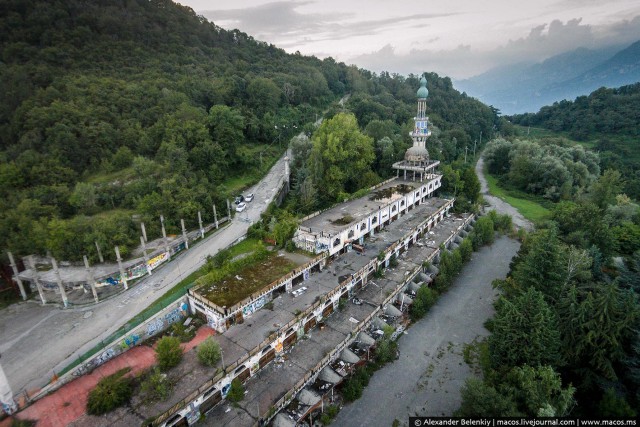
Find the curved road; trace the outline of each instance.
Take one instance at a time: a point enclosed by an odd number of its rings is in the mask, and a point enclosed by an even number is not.
[[[246,191],[254,193],[255,197],[244,212],[238,213],[231,223],[177,256],[173,260],[138,282],[128,290],[95,305],[62,310],[52,305],[43,306],[31,301],[15,304],[0,312],[0,346],[1,362],[11,387],[15,395],[42,387],[59,371],[107,337],[156,300],[181,280],[204,264],[207,256],[215,254],[245,234],[250,224],[258,220],[261,214],[273,199],[284,178],[284,156],[282,156],[259,183]]]
[[[475,170],[481,185],[481,193],[485,201],[490,205],[489,210],[494,209],[501,214],[509,214],[512,218],[513,224],[520,228],[523,228],[528,231],[533,230],[533,224],[522,216],[515,208],[503,200],[493,195],[489,194],[487,181],[484,175],[484,158],[480,157],[476,165]]]

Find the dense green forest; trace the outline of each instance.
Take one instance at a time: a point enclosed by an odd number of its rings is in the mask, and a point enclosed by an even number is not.
[[[419,76],[378,75],[327,59],[291,54],[236,30],[225,31],[187,8],[166,0],[112,0],[90,3],[82,1],[8,0],[0,4],[0,150],[0,246],[21,254],[50,252],[61,259],[78,260],[85,252],[94,258],[93,241],[107,248],[117,244],[125,254],[138,244],[139,221],[145,221],[150,236],[159,236],[159,216],[163,214],[172,233],[182,217],[193,228],[200,210],[206,220],[212,220],[212,202],[223,212],[226,198],[258,179],[284,150],[289,139],[302,131],[311,136],[314,120],[329,108],[328,117],[351,111],[357,120],[346,120],[366,135],[366,145],[373,144],[373,155],[362,161],[357,179],[346,178],[327,190],[316,167],[313,181],[305,158],[300,158],[294,179],[297,196],[300,189],[320,190],[322,197],[292,210],[297,213],[322,207],[390,175],[389,165],[404,153],[415,107],[415,92]],[[454,90],[450,80],[429,73],[429,113],[437,128],[432,153],[446,160],[457,159],[482,131],[486,138],[502,125],[494,110]],[[350,159],[346,156],[338,167],[354,178]],[[348,102],[342,107],[334,102],[348,94]]]
[[[640,114],[637,106],[640,105],[640,83],[613,89],[601,88],[586,96],[581,96],[572,101],[563,101],[541,108],[538,113],[530,113],[511,116],[510,121],[525,126],[541,127],[564,134],[579,141],[583,141],[589,146],[600,153],[602,170],[617,169],[625,178],[625,193],[636,200],[640,200],[640,151],[637,143],[640,136]]]
[[[630,179],[605,160],[611,153],[594,153],[558,134],[539,138],[533,136],[497,138],[488,143],[484,154],[487,170],[504,186],[545,201],[551,213],[548,219],[537,224],[537,231],[525,236],[520,251],[511,264],[511,270],[507,279],[494,281],[494,286],[501,290],[494,318],[487,323],[491,336],[475,348],[476,359],[483,372],[483,380],[470,379],[462,390],[463,400],[460,415],[610,417],[634,417],[640,401],[640,206],[625,193],[629,187],[624,181]],[[540,112],[561,108],[557,105],[543,108]]]

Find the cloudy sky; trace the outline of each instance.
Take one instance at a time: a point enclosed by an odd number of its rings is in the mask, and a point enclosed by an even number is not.
[[[595,48],[617,45],[624,46],[640,39],[640,2],[636,0],[449,0],[436,2],[427,0],[306,0],[284,1],[257,0],[177,0],[221,27],[228,29],[238,28],[257,39],[272,43],[290,52],[298,51],[323,58],[328,56],[375,71],[384,70],[403,74],[433,71],[459,79],[475,75],[493,67],[525,61],[537,62],[559,53],[580,47]]]

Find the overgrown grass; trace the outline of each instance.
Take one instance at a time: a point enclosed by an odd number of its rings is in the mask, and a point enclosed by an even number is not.
[[[242,192],[242,191],[255,184],[265,175],[280,157],[285,148],[268,144],[266,145],[246,145],[245,147],[250,154],[257,160],[257,164],[253,169],[247,170],[243,170],[240,175],[230,177],[223,182],[221,186],[229,196],[233,196]],[[263,160],[260,162],[260,156]]]
[[[263,247],[262,242],[258,239],[248,238],[229,248],[228,249],[231,259],[243,254],[250,254]]]
[[[531,127],[518,125],[514,125],[518,132],[519,132],[518,137],[525,139],[537,139],[549,137],[560,137],[569,138],[568,133],[566,132],[558,132],[543,128],[535,127]]]
[[[516,208],[521,215],[530,221],[535,223],[544,220],[550,216],[550,211],[539,203],[533,200],[529,197],[525,198],[514,195],[514,191],[507,190],[499,186],[496,178],[485,171],[485,177],[487,181],[489,190],[491,194],[503,200]]]

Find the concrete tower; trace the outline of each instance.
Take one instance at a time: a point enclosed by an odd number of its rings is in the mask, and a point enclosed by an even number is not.
[[[403,178],[424,181],[428,176],[439,163],[438,161],[430,161],[426,143],[428,138],[431,134],[426,113],[426,102],[428,95],[427,82],[424,76],[420,80],[420,87],[417,91],[417,113],[414,119],[414,128],[410,135],[413,141],[413,146],[406,151],[403,161],[394,163],[393,168],[397,170],[398,177],[403,170]],[[407,172],[412,172],[411,176],[407,177]]]

